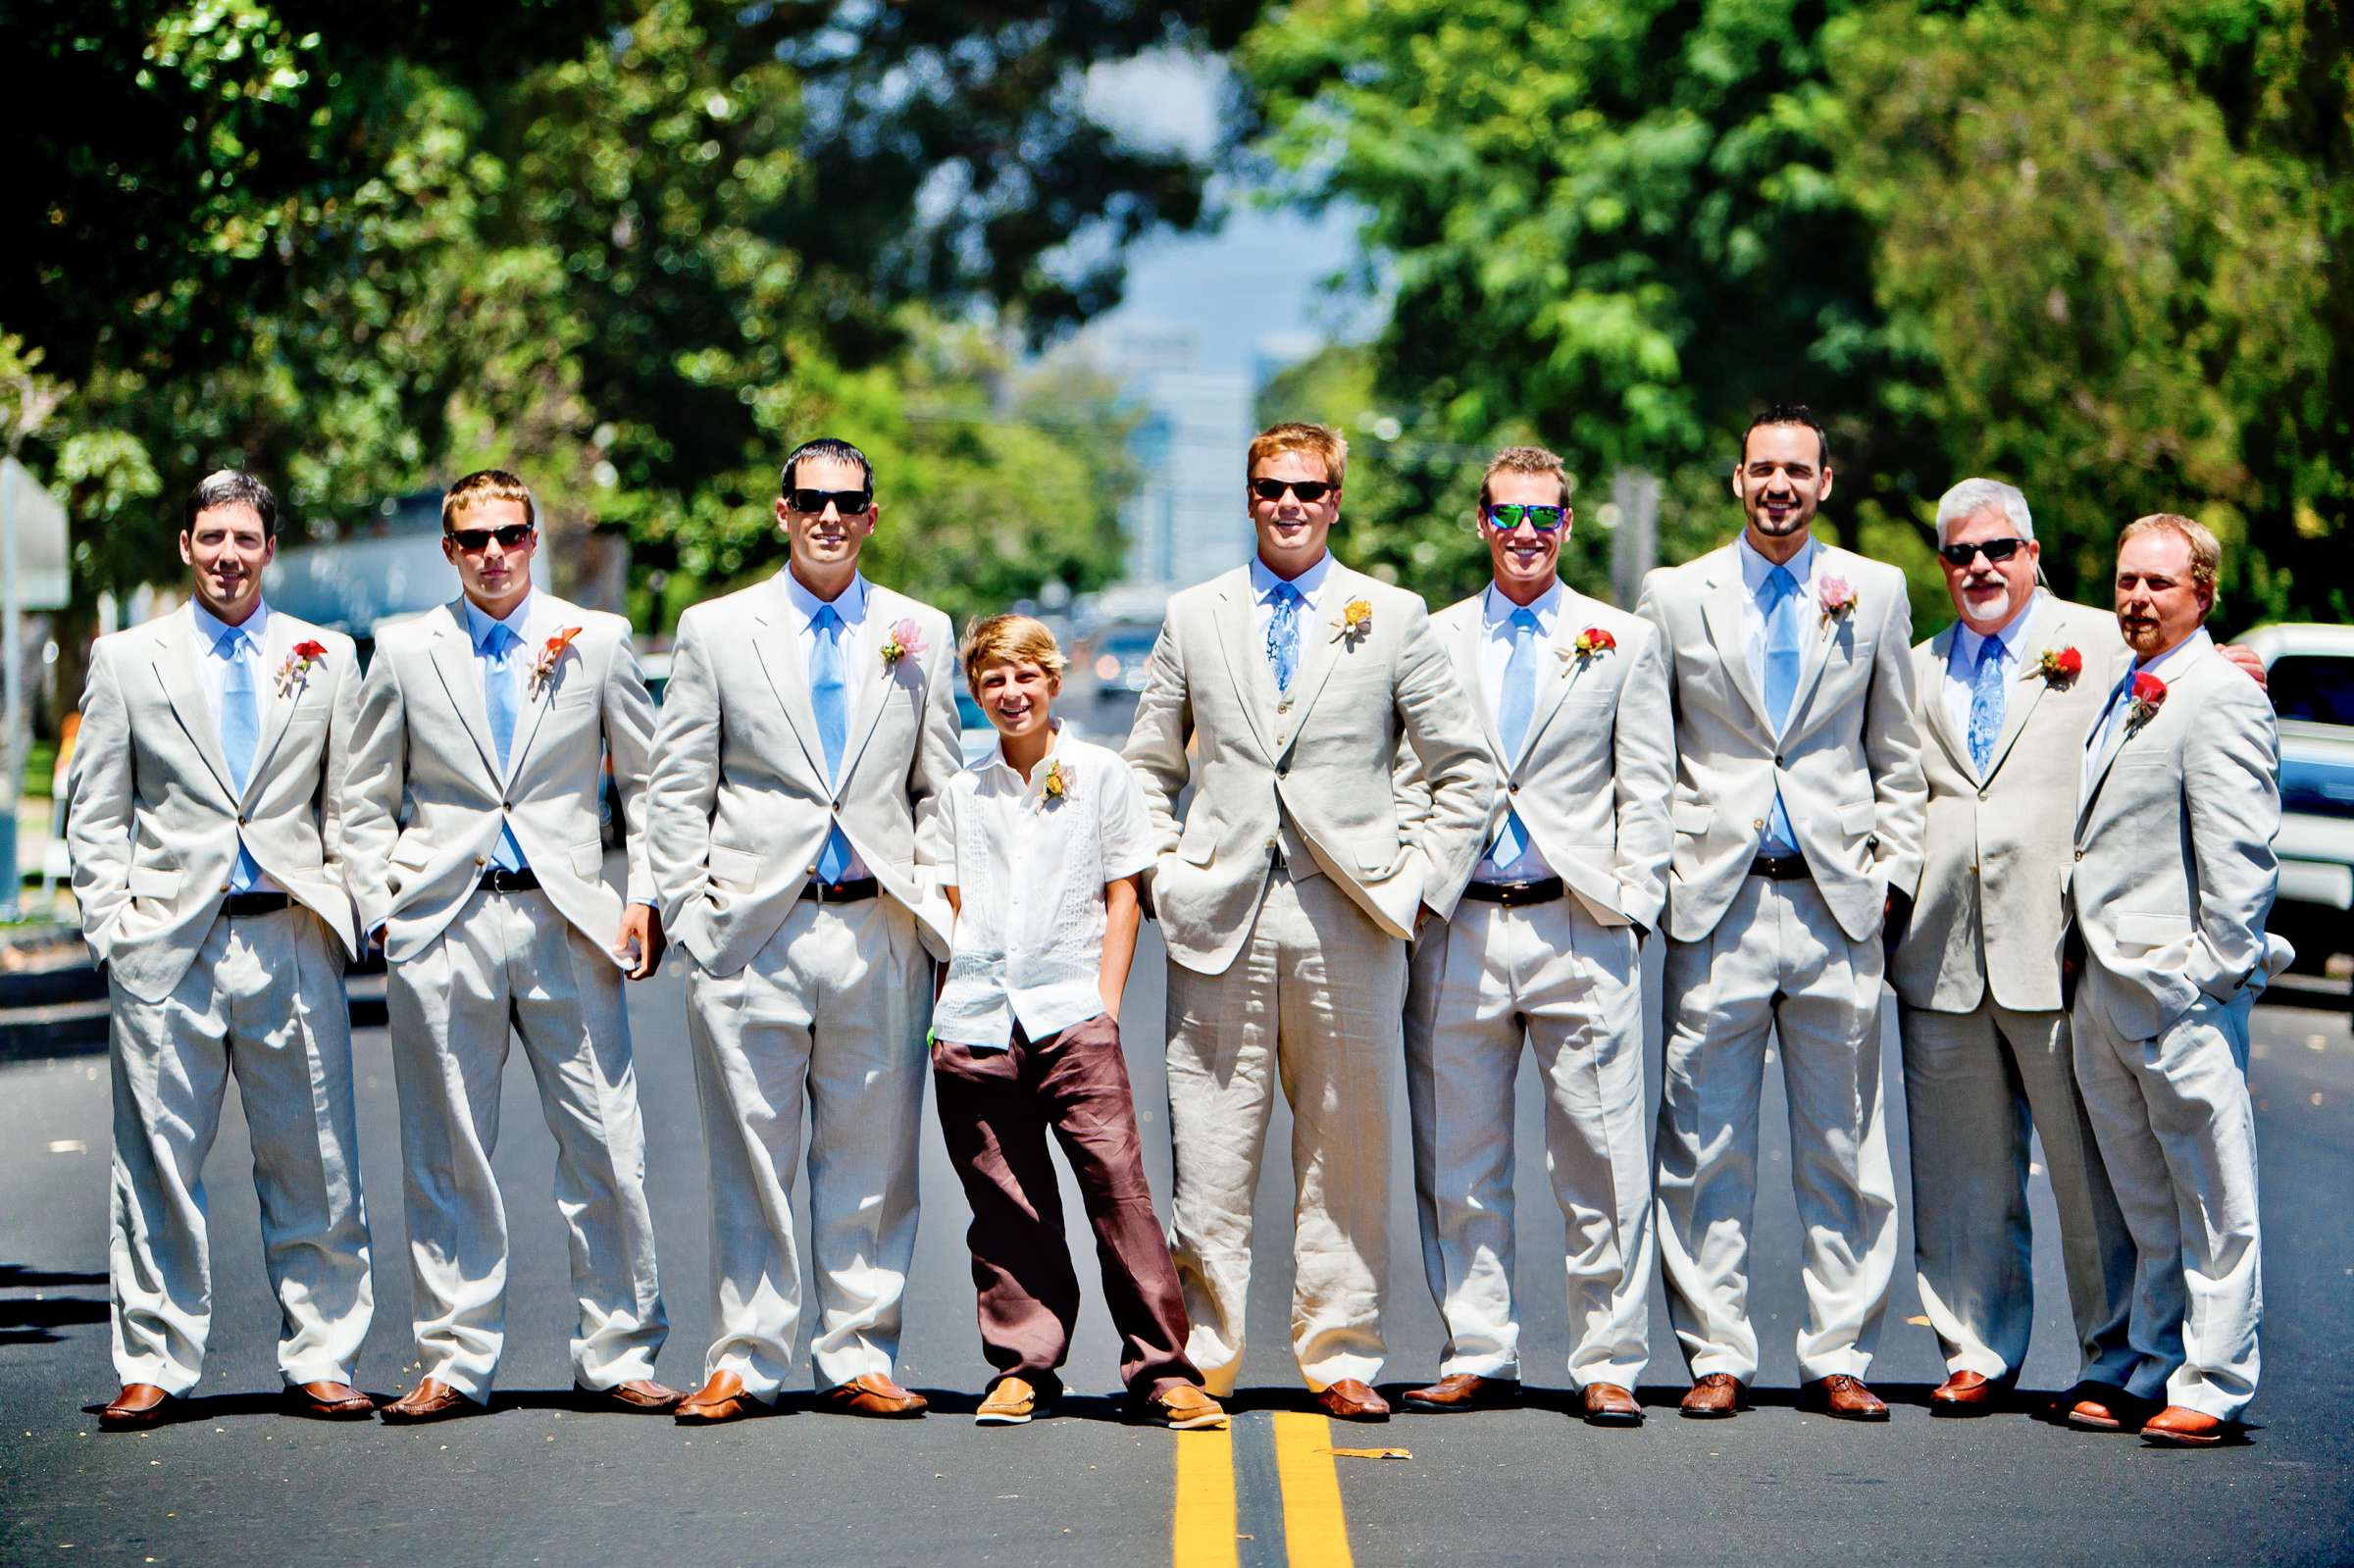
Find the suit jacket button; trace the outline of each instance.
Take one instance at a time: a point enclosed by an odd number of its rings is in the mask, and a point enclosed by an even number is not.
[[[813,864],[806,868],[806,875],[813,876],[817,875],[818,871],[818,867]]]
[[[224,893],[229,893],[231,889],[231,884],[225,883],[220,885],[220,891]]]
[[[1276,775],[1279,780],[1288,779],[1288,765],[1277,768]]]
[[[2080,862],[2084,857],[2084,851],[2080,848],[2073,851],[2073,860]]]
[[[1786,767],[1786,760],[1783,755],[1777,754],[1774,758],[1774,764],[1776,768],[1782,768]]]
[[[486,856],[478,854],[474,859],[475,865],[479,868],[486,866],[487,861]]]
[[[1977,798],[1981,801],[1986,801],[1989,797],[1989,791],[1982,787],[1977,793]]]
[[[1511,781],[1508,783],[1508,792],[1517,793],[1521,786],[1519,781]]]
[[[1270,850],[1275,850],[1278,846],[1278,840],[1276,836],[1271,835],[1266,838],[1264,847]]]
[[[237,825],[241,828],[249,826],[249,818],[241,814],[237,819]]]
[[[1760,831],[1764,830],[1766,826],[1766,820],[1762,818],[1753,821],[1753,828]]]
[[[1277,710],[1279,714],[1288,713],[1292,704],[1288,698],[1279,702],[1277,706]]]

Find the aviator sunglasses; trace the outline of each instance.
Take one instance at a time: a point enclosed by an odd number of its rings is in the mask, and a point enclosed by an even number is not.
[[[846,518],[864,514],[872,504],[872,493],[866,489],[831,490],[795,487],[787,492],[787,504],[793,511],[813,516],[822,514],[830,502],[836,507],[840,515]]]
[[[1251,481],[1251,490],[1260,501],[1279,502],[1288,488],[1304,504],[1314,504],[1338,487],[1326,481],[1290,481],[1269,478],[1261,478]]]
[[[1982,551],[1990,563],[1999,564],[2008,560],[2028,542],[2016,536],[1939,546],[1938,553],[1945,562],[1957,568],[1969,568],[1976,554]]]
[[[1567,512],[1563,506],[1504,503],[1490,505],[1487,509],[1487,516],[1493,526],[1504,532],[1517,529],[1524,520],[1540,532],[1551,532],[1562,528],[1567,520]]]
[[[534,525],[522,524],[490,529],[457,529],[447,531],[444,535],[466,553],[478,554],[486,549],[494,537],[503,549],[516,550],[533,535]]]

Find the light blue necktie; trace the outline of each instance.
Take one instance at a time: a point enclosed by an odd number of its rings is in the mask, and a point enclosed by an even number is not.
[[[259,741],[259,711],[251,664],[254,645],[241,627],[225,630],[215,647],[225,662],[220,722],[222,747],[241,806]],[[231,892],[243,892],[256,888],[263,875],[239,836],[238,850],[230,880]]]
[[[821,605],[812,622],[815,636],[810,675],[811,698],[831,782],[837,782],[847,739],[847,687],[840,641],[844,622],[835,606]],[[853,861],[850,846],[839,826],[833,827],[819,857],[818,874],[823,883],[841,883]]]
[[[1768,713],[1778,740],[1797,691],[1801,664],[1798,609],[1799,583],[1786,566],[1774,566],[1761,590],[1761,605],[1765,613],[1765,694]],[[1760,850],[1772,856],[1797,852],[1795,836],[1777,786]]]
[[[1280,692],[1287,693],[1297,671],[1299,652],[1298,613],[1304,597],[1295,584],[1284,581],[1269,591],[1274,606],[1266,636],[1266,651]]]
[[[481,649],[486,662],[485,686],[488,720],[502,777],[510,769],[510,754],[518,716],[512,655],[522,638],[505,623],[492,622]],[[510,827],[504,825],[491,856],[493,865],[510,872],[525,870],[527,862]]]
[[[1503,677],[1499,723],[1500,737],[1505,745],[1507,771],[1518,761],[1533,715],[1536,697],[1539,621],[1532,609],[1524,607],[1515,610],[1507,623],[1512,631],[1512,647]],[[1529,837],[1515,810],[1510,813],[1488,856],[1498,868],[1508,868],[1519,860],[1527,847]]]
[[[1999,637],[1987,637],[1982,644],[1973,683],[1969,722],[1968,742],[1973,768],[1983,781],[2003,725],[2006,688],[2003,667],[2004,647]]]

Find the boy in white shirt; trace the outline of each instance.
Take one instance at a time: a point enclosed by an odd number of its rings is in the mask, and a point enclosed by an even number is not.
[[[1154,860],[1149,822],[1133,775],[1118,753],[1062,736],[1049,710],[1066,662],[1049,629],[1027,617],[1000,614],[972,626],[959,651],[969,687],[1001,737],[997,750],[953,778],[942,798],[955,848],[947,897],[956,911],[952,952],[934,1016],[933,1061],[941,1125],[975,1216],[968,1234],[985,1354],[999,1374],[976,1418],[982,1424],[1023,1424],[1053,1403],[1080,1299],[1046,1134],[1060,1139],[1097,1237],[1106,1299],[1123,1344],[1121,1376],[1141,1416],[1176,1429],[1224,1428],[1227,1420],[1184,1351],[1188,1329],[1183,1297],[1147,1182],[1116,1020],[1140,922],[1139,874]]]

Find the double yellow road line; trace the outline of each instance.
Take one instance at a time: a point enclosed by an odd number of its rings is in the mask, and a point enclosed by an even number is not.
[[[1271,1418],[1284,1549],[1289,1568],[1351,1568],[1352,1559],[1328,1419],[1316,1414],[1278,1411]],[[1178,1435],[1172,1548],[1173,1568],[1239,1568],[1242,1562],[1236,1439],[1251,1442],[1258,1433],[1243,1426],[1250,1418],[1238,1416],[1229,1431]],[[1255,1561],[1270,1561],[1264,1550],[1251,1554]]]

